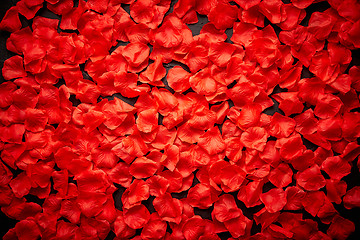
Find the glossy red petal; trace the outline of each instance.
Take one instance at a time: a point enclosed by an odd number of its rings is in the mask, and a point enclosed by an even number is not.
[[[280,156],[288,160],[298,157],[303,153],[305,146],[304,146],[301,138],[300,135],[296,135],[285,139],[283,139],[283,142],[280,148]]]
[[[209,69],[208,70],[207,68],[203,70],[198,72],[194,75],[189,78],[189,82],[192,89],[196,92],[201,95],[209,95],[215,93],[217,89],[217,83],[211,75]]]
[[[286,193],[280,188],[274,188],[276,189],[272,189],[269,191],[260,195],[260,199],[265,205],[266,210],[271,213],[277,212],[283,209],[286,204],[287,200],[286,199]]]
[[[12,103],[13,102],[12,95],[12,94],[17,88],[15,84],[11,82],[5,82],[7,83],[2,83],[0,86],[0,94],[1,98],[0,103],[0,107],[3,108],[9,107]]]
[[[149,49],[147,45],[143,44],[144,43],[134,42],[136,43],[131,43],[127,45],[126,46],[124,49],[122,54],[129,64],[134,67],[138,67],[143,63],[148,60],[149,53]]]
[[[132,208],[124,210],[124,221],[130,228],[137,229],[144,227],[147,222],[148,222],[150,218],[150,214],[149,212],[144,205],[140,204],[140,205],[132,207]]]
[[[59,221],[56,227],[56,237],[61,239],[62,237],[63,239],[70,238],[75,238],[75,232],[77,231],[78,227],[77,225],[63,221],[62,219],[61,221]]]
[[[327,234],[332,238],[341,239],[347,239],[350,235],[351,233],[355,231],[355,227],[354,223],[338,215],[334,217],[330,226],[327,231]]]
[[[198,239],[205,234],[205,224],[204,220],[199,217],[195,216],[194,217],[187,219],[181,229],[183,237],[187,240],[193,240]]]
[[[334,202],[337,204],[339,204],[343,201],[342,200],[341,198],[345,195],[347,186],[346,182],[337,180],[329,179],[326,183],[327,199],[328,197],[329,201]]]
[[[138,111],[138,116],[136,120],[136,123],[139,130],[145,133],[149,133],[155,130],[158,126],[158,115],[157,111],[153,109],[148,109],[150,110],[146,110],[139,112]]]
[[[236,49],[232,44],[224,43],[214,43],[210,45],[209,57],[211,61],[215,64],[220,67],[225,67],[232,56],[232,55]]]
[[[164,194],[163,196],[157,197],[154,199],[153,204],[155,209],[161,218],[161,219],[165,221],[177,223],[177,224],[180,223],[181,219],[182,209],[182,204],[179,200],[174,198],[169,194]]]
[[[146,183],[142,180],[135,179],[131,184],[125,191],[122,196],[122,201],[124,208],[128,209],[136,205],[140,205],[142,200],[147,200],[149,197],[149,187],[147,183]]]
[[[180,66],[175,66],[169,70],[167,77],[167,81],[170,87],[175,91],[180,93],[185,91],[190,88],[189,80],[190,74]]]
[[[292,4],[296,7],[300,9],[304,9],[310,5],[315,1],[311,0],[292,0]]]
[[[275,24],[281,22],[281,8],[283,4],[282,1],[276,0],[267,0],[260,3],[259,4],[259,11],[273,23]]]
[[[161,115],[166,116],[179,104],[179,100],[169,91],[166,89],[162,88],[158,89],[157,87],[154,87],[151,92],[159,108],[158,110]]]
[[[102,193],[82,193],[77,197],[76,202],[78,207],[81,211],[81,213],[85,215],[87,217],[93,217],[97,215],[102,211],[103,207],[107,200],[106,194]]]
[[[141,73],[139,77],[139,81],[144,83],[148,83],[152,85],[160,86],[164,86],[164,84],[160,81],[165,77],[166,73],[166,70],[163,65],[162,63],[162,59],[160,58],[156,58],[154,63],[150,64],[145,71]]]
[[[130,166],[129,171],[131,175],[137,178],[146,178],[151,176],[156,172],[158,168],[158,164],[156,162],[149,159],[145,157],[141,157],[136,159],[135,160]]]
[[[208,16],[209,17],[209,21],[213,23],[217,29],[224,29],[232,27],[232,26],[235,21],[237,17],[237,7],[229,4],[222,3],[218,3],[214,8],[212,8]]]
[[[22,24],[21,23],[19,18],[18,11],[16,6],[13,6],[7,11],[3,19],[1,20],[0,25],[0,29],[3,30],[10,32],[14,32],[21,29]]]
[[[166,222],[161,220],[158,215],[153,213],[150,218],[149,222],[146,224],[141,233],[141,238],[145,240],[156,239],[160,239],[164,237],[166,232],[167,225]]]
[[[213,39],[219,41],[225,41],[227,37],[225,33],[224,34],[224,30],[220,30],[215,27],[213,23],[209,22],[210,23],[205,24],[200,31],[201,34],[205,34],[212,38]]]
[[[170,182],[165,178],[161,176],[155,175],[151,177],[145,182],[148,184],[149,188],[150,195],[157,197],[164,195],[168,189],[170,185]]]
[[[185,64],[189,67],[190,71],[194,73],[199,71],[199,70],[203,69],[208,65],[209,61],[208,53],[209,51],[208,46],[204,46],[203,43],[194,41],[193,44],[185,58]]]
[[[4,142],[13,143],[21,143],[22,141],[23,135],[25,131],[25,126],[22,124],[13,124],[9,126],[0,126],[0,140]]]
[[[292,176],[293,174],[291,168],[285,163],[283,163],[279,165],[270,172],[269,177],[270,182],[276,186],[276,187],[281,188],[285,187],[291,183],[292,181]]]
[[[320,169],[316,164],[311,167],[303,171],[298,173],[296,177],[297,181],[298,184],[306,190],[311,191],[316,191],[325,186],[326,182],[324,177],[323,176],[320,171]]]
[[[144,155],[148,152],[148,148],[145,143],[144,141],[138,133],[129,136],[123,139],[122,139],[121,143],[118,144],[113,147],[112,150],[115,154],[127,163],[129,164],[136,157],[140,157]]]
[[[248,182],[247,184],[240,187],[239,192],[237,196],[237,198],[241,201],[248,207],[253,207],[261,204],[260,197],[260,196],[262,192],[262,188],[264,183],[260,181],[251,181],[253,182]]]
[[[329,157],[322,163],[321,167],[332,179],[339,180],[345,176],[347,176],[351,171],[351,167],[349,163],[345,161],[340,157],[339,156],[335,156],[333,157]]]
[[[77,182],[78,190],[82,192],[96,193],[105,192],[108,187],[109,187],[110,183],[107,178],[107,177],[106,173],[101,170],[92,171],[88,170],[89,171],[84,171],[76,177]]]
[[[81,15],[84,11],[85,6],[86,2],[82,0],[80,0],[79,3],[78,7],[75,8],[75,7],[65,13],[63,13],[61,22],[60,23],[60,28],[63,29],[69,29],[73,30],[77,28],[77,23],[81,16]]]
[[[125,224],[124,217],[122,212],[118,212],[117,216],[113,224],[113,230],[117,237],[120,238],[128,238],[134,235],[136,230],[131,228]]]
[[[242,107],[239,117],[236,119],[236,123],[241,129],[246,130],[247,128],[256,126],[259,122],[260,121],[260,117],[262,110],[261,106],[257,104],[249,104]]]
[[[80,220],[81,211],[80,210],[77,206],[75,202],[76,201],[64,200],[61,204],[60,214],[67,219],[72,223],[78,223]]]
[[[232,237],[237,238],[238,238],[244,235],[249,236],[253,221],[249,219],[243,215],[240,216],[240,217],[229,220],[225,222],[224,223],[225,226],[232,236]]]
[[[268,230],[272,236],[279,238],[291,238],[293,237],[293,233],[285,229],[284,228],[274,224],[271,224],[268,229]]]
[[[42,211],[42,207],[38,204],[30,202],[25,202],[25,199],[14,198],[10,205],[5,207],[2,207],[2,211],[8,216],[15,219],[19,220],[23,220],[29,217],[33,217],[35,216]]]
[[[109,2],[109,0],[106,0],[98,1],[91,0],[87,2],[87,6],[88,8],[93,10],[97,12],[104,13],[106,12]]]
[[[218,128],[217,127],[213,127],[206,132],[199,138],[198,145],[205,149],[207,153],[211,155],[216,154],[223,151],[225,148],[225,143],[220,134],[220,132]]]
[[[316,38],[320,39],[324,39],[327,38],[331,31],[335,23],[335,19],[329,14],[320,12],[316,12],[312,14],[310,19],[308,28],[310,32],[314,34]]]
[[[234,32],[232,36],[231,40],[236,43],[245,46],[245,47],[249,45],[252,40],[254,39],[254,35],[257,31],[257,29],[254,25],[242,22],[236,22],[234,25]]]
[[[287,201],[285,206],[284,207],[285,210],[299,210],[303,208],[303,201],[306,195],[306,192],[305,192],[301,189],[298,187],[289,187],[285,189],[286,195],[286,197]]]
[[[348,191],[346,193],[343,199],[344,204],[345,208],[350,209],[360,206],[360,188],[357,186],[354,187]]]
[[[263,128],[259,127],[253,127],[246,129],[246,130],[241,136],[240,140],[243,144],[246,147],[260,151],[260,152],[264,150],[268,136],[268,135],[267,131]]]
[[[11,181],[9,185],[11,188],[16,197],[21,198],[25,195],[27,195],[29,192],[31,188],[31,184],[30,179],[25,173],[21,173],[15,178]]]
[[[27,240],[38,239],[41,235],[40,229],[34,220],[35,219],[28,218],[30,219],[23,220],[19,222],[15,225],[15,230],[17,237],[17,239],[22,240]]]
[[[279,108],[284,112],[286,116],[288,116],[292,114],[301,113],[304,107],[300,100],[299,99],[296,92],[281,92],[283,93],[274,94],[273,96],[275,100],[279,102]]]
[[[2,73],[4,78],[7,80],[9,80],[17,78],[25,77],[28,75],[27,74],[24,69],[24,65],[23,61],[24,59],[20,56],[14,56],[4,61],[4,65],[2,69]]]
[[[206,209],[210,207],[213,203],[217,201],[218,197],[218,192],[210,186],[206,184],[199,183],[190,189],[188,193],[187,199],[189,204],[193,207],[197,207],[201,209]]]
[[[174,145],[169,145],[164,148],[166,158],[163,160],[162,164],[166,167],[171,171],[172,171],[176,168],[175,167],[179,161],[180,156],[180,152],[179,147],[178,147]]]
[[[33,109],[28,108],[25,112],[26,116],[25,125],[26,130],[34,132],[38,132],[44,130],[48,120],[48,118],[45,111],[41,110]]]
[[[248,10],[248,9],[257,5],[260,3],[260,0],[249,0],[251,1],[243,0],[235,0],[235,2],[239,4],[239,6],[246,10]]]
[[[286,117],[278,113],[275,113],[272,118],[270,125],[270,129],[269,134],[277,138],[289,137],[290,135],[294,130],[296,124],[294,120],[288,117]]]
[[[278,25],[284,30],[290,30],[296,28],[301,22],[304,18],[305,18],[306,14],[305,10],[302,10],[294,6],[292,5],[294,4],[284,4],[282,8],[282,22]],[[287,19],[283,20],[284,16],[284,11],[285,13],[286,18]]]
[[[178,46],[183,40],[183,38],[180,31],[171,21],[166,21],[165,19],[165,21],[160,28],[151,32],[151,36],[153,39],[155,45],[158,45],[167,48],[172,48]]]
[[[120,162],[110,170],[107,174],[109,176],[110,180],[125,187],[129,187],[132,179],[132,177],[129,172],[129,167],[126,163]]]
[[[311,62],[309,69],[309,70],[322,80],[323,82],[330,83],[334,81],[339,74],[340,68],[339,70],[339,65],[332,65],[331,62],[329,55],[327,51],[319,51],[312,57]]]
[[[215,202],[214,207],[212,214],[218,221],[223,222],[229,221],[229,220],[237,218],[243,215],[242,211],[237,206],[233,197],[234,196],[232,196],[228,194],[223,194],[225,195],[220,196],[218,200],[218,201]]]

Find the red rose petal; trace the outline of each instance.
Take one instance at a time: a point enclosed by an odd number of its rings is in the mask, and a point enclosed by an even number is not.
[[[210,207],[213,203],[217,201],[218,197],[218,192],[210,186],[206,184],[200,184],[202,183],[198,184],[194,187],[189,190],[187,198],[189,202],[189,204],[193,207],[197,207],[201,209],[205,209]]]
[[[163,196],[157,197],[154,199],[153,204],[155,209],[158,213],[161,218],[165,221],[177,223],[178,224],[181,220],[182,206],[181,202],[177,199],[172,198],[170,194],[164,194]]]
[[[240,217],[242,215],[242,211],[237,207],[234,199],[231,195],[227,194],[223,194],[225,195],[220,196],[218,200],[218,201],[215,202],[214,207],[212,214],[218,221],[223,222]]]
[[[16,6],[13,6],[7,11],[4,17],[1,21],[0,24],[0,29],[3,30],[10,32],[14,32],[21,29],[21,25],[22,26],[19,18],[18,11]]]
[[[336,157],[329,157],[322,163],[321,167],[332,179],[339,180],[350,173],[351,171],[351,167],[349,163],[345,161],[340,157],[338,156],[334,156]]]
[[[38,226],[34,220],[35,219],[29,219],[23,220],[19,222],[15,225],[15,230],[17,237],[17,239],[21,240],[25,240],[36,239],[42,235]]]
[[[327,229],[327,233],[331,238],[342,239],[347,239],[351,233],[355,231],[355,227],[354,223],[338,215],[336,216],[335,216],[328,230]]]
[[[260,199],[265,205],[266,210],[271,213],[277,212],[284,208],[284,207],[286,204],[286,193],[280,188],[275,188],[277,189],[272,189],[269,191],[260,195]]]
[[[311,191],[316,191],[325,186],[325,179],[322,174],[321,175],[320,169],[315,163],[313,166],[297,174],[297,183],[306,190]]]
[[[287,164],[283,163],[279,165],[276,168],[270,172],[269,178],[270,182],[276,186],[276,187],[281,188],[285,187],[291,183],[292,181],[292,176],[293,174],[291,169]]]
[[[150,218],[150,214],[149,212],[144,205],[140,204],[129,209],[125,209],[124,212],[124,221],[130,228],[134,229],[138,229],[144,227],[147,222],[148,222]]]
[[[258,127],[250,127],[252,128],[248,128],[241,136],[240,140],[243,144],[246,148],[247,147],[258,150],[259,152],[263,151],[266,145],[267,137],[268,139],[268,134],[264,128]]]
[[[158,167],[158,163],[148,158],[145,157],[141,157],[136,159],[135,160],[130,166],[129,171],[131,175],[137,178],[146,178],[151,176],[157,171]]]
[[[289,137],[290,135],[294,130],[296,124],[294,120],[288,117],[282,116],[281,114],[277,113],[275,113],[272,118],[270,125],[270,129],[269,134],[277,138]]]
[[[350,209],[354,208],[355,207],[359,207],[360,205],[360,188],[357,186],[347,191],[343,199],[345,208]]]

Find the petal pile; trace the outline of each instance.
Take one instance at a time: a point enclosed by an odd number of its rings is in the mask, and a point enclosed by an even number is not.
[[[16,219],[2,239],[177,239],[181,240],[258,239],[346,239],[359,233],[359,214],[350,214],[360,207],[359,161],[360,149],[360,74],[359,59],[360,37],[360,3],[355,0],[334,1],[292,0],[177,0],[20,0],[7,10],[0,23],[0,30],[9,32],[1,43],[9,50],[2,53],[2,72],[0,87],[0,207],[7,218]]]

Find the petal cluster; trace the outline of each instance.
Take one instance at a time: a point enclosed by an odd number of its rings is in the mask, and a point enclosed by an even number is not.
[[[20,0],[8,10],[0,23],[0,30],[10,32],[6,42],[6,49],[13,54],[3,62],[0,89],[0,210],[8,217],[16,220],[15,225],[5,234],[4,239],[163,239],[168,240],[273,239],[346,239],[359,229],[358,219],[348,213],[360,205],[360,186],[355,180],[359,177],[360,133],[360,68],[357,64],[360,45],[360,3],[354,0],[336,1],[291,0],[193,0]],[[51,18],[44,17],[43,12],[50,13]]]

